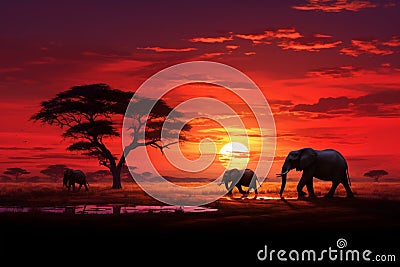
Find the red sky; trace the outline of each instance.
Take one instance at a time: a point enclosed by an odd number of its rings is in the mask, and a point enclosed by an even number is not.
[[[29,117],[39,109],[40,103],[73,86],[94,83],[105,83],[115,88],[134,91],[149,77],[159,71],[174,64],[197,60],[208,60],[223,63],[240,70],[253,80],[264,94],[273,112],[277,135],[276,157],[269,176],[274,177],[288,151],[305,147],[338,149],[348,159],[351,177],[361,177],[367,171],[373,169],[386,169],[391,177],[398,177],[400,173],[397,154],[400,110],[400,40],[399,21],[400,1],[337,1],[299,0],[292,1],[201,1],[194,3],[186,1],[141,1],[33,1],[22,4],[14,1],[1,1],[0,7],[0,95],[2,122],[0,129],[0,172],[9,167],[23,167],[35,175],[49,164],[64,163],[69,166],[89,170],[101,169],[96,161],[65,151],[70,141],[61,139],[61,130],[29,121]],[[181,90],[179,100],[196,96],[191,90]],[[201,139],[201,127],[215,127],[211,124],[200,124],[192,134]],[[120,140],[112,140],[113,152],[121,154]],[[182,150],[189,155],[192,147],[188,144]],[[173,169],[167,169],[165,174],[174,175]],[[214,93],[216,99],[224,94]]]

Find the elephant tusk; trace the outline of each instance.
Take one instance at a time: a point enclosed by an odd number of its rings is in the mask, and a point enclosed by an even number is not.
[[[281,177],[282,175],[286,175],[289,171],[288,169],[287,171],[276,175],[278,176],[276,177]]]

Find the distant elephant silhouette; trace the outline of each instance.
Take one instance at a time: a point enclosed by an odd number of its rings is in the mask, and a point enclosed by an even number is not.
[[[309,197],[315,197],[313,185],[313,177],[326,181],[332,181],[332,186],[329,191],[324,197],[333,197],[335,190],[340,183],[343,184],[346,191],[347,197],[353,197],[353,193],[350,187],[350,181],[347,162],[340,152],[333,149],[317,150],[310,148],[304,148],[292,151],[288,154],[282,167],[281,173],[276,176],[282,177],[282,181],[280,193],[281,198],[286,184],[287,173],[294,168],[298,171],[303,171],[301,178],[297,186],[298,198],[303,197],[307,194],[301,190],[306,185]]]
[[[75,191],[75,183],[79,184],[78,190],[78,192],[81,188],[83,184],[85,187],[85,191],[89,191],[89,185],[87,181],[87,178],[84,172],[80,170],[77,170],[67,169],[64,171],[63,186],[67,187],[69,192],[70,190],[71,192],[71,185],[72,187],[72,191]]]
[[[225,171],[222,179],[219,185],[224,184],[225,184],[225,186],[228,191],[227,195],[233,195],[232,191],[235,186],[237,187],[239,191],[243,196],[248,195],[251,189],[254,189],[255,195],[254,199],[255,198],[257,197],[258,193],[256,181],[257,183],[258,179],[256,175],[253,170],[249,169],[240,170],[236,168],[228,170]],[[246,191],[243,190],[242,186],[248,187],[248,190]]]

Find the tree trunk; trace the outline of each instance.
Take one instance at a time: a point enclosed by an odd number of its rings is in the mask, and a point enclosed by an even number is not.
[[[111,170],[111,171],[113,178],[113,182],[112,189],[122,189],[121,180],[121,171],[122,167],[125,162],[125,157],[126,156],[122,155],[118,163],[119,164],[115,166],[114,170]]]
[[[112,189],[122,189],[120,174],[120,171],[117,170],[117,168],[113,169],[115,170],[111,170],[112,176],[113,176],[113,180]]]

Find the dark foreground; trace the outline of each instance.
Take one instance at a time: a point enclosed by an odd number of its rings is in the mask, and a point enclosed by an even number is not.
[[[103,264],[107,262],[129,266],[147,265],[152,266],[190,266],[204,263],[213,266],[217,264],[236,266],[243,264],[248,265],[278,266],[284,264],[275,257],[278,250],[285,250],[287,254],[292,250],[315,250],[318,258],[322,250],[335,249],[339,251],[337,243],[338,239],[344,239],[347,244],[342,250],[358,250],[362,252],[367,249],[372,251],[370,262],[359,260],[364,265],[377,263],[374,257],[378,255],[394,255],[396,262],[379,262],[385,266],[395,266],[400,260],[399,246],[400,234],[400,221],[399,202],[386,200],[356,199],[339,198],[329,199],[320,198],[311,200],[232,200],[222,199],[207,206],[217,208],[217,212],[199,213],[131,214],[103,215],[69,214],[19,213],[0,213],[1,244],[0,253],[3,262],[9,259],[16,265],[21,261],[27,261],[31,264],[49,263],[56,266],[60,263],[81,264]],[[269,252],[275,250],[272,262],[268,257],[264,262],[257,259],[257,253],[266,246]],[[316,264],[349,265],[348,261],[332,260],[326,255]],[[310,261],[289,261],[285,264],[292,266],[302,263],[308,265],[316,262]]]

